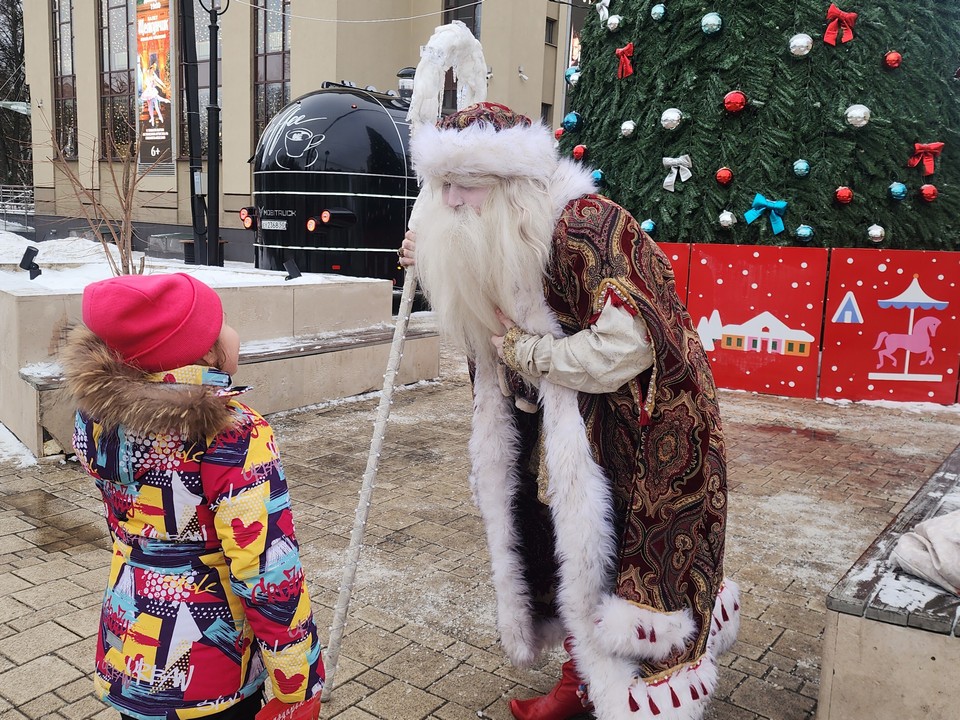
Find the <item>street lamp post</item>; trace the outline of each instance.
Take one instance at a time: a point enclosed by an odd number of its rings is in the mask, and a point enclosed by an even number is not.
[[[208,172],[207,231],[205,241],[197,250],[197,264],[223,266],[219,239],[220,189],[220,115],[218,85],[218,40],[219,32],[218,17],[225,12],[226,8],[221,9],[221,0],[209,0],[209,47],[210,102],[207,109],[208,115],[208,155],[207,160]]]

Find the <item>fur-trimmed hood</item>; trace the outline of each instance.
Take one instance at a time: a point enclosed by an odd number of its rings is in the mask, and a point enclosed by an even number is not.
[[[217,396],[210,386],[150,382],[143,371],[122,362],[108,346],[86,327],[78,326],[69,333],[61,358],[68,390],[80,410],[107,427],[121,426],[137,434],[177,432],[187,437],[197,438],[215,435],[232,424],[234,416],[226,398]]]
[[[549,181],[548,190],[554,205],[555,220],[559,220],[564,209],[571,201],[596,192],[597,188],[590,169],[568,158],[561,158]]]

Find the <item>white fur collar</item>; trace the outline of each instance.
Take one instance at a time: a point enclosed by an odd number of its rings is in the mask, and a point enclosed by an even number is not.
[[[596,192],[596,186],[591,174],[591,170],[572,160],[564,158],[559,163],[549,183],[549,192],[553,201],[555,213],[555,219],[559,219],[564,208],[570,201],[591,193]]]

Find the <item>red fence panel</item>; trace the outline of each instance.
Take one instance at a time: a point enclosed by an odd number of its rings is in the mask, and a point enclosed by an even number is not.
[[[688,277],[690,264],[691,246],[689,243],[657,243],[657,244],[670,261],[675,274],[677,293],[681,301],[686,304],[687,300]]]
[[[960,253],[861,249],[834,249],[831,256],[819,397],[855,400],[923,401],[949,404],[956,401],[960,358],[960,286]]]
[[[819,340],[822,325],[824,292],[826,284],[827,250],[820,248],[694,244],[692,248],[687,306],[707,351],[718,387],[795,397],[816,397]]]

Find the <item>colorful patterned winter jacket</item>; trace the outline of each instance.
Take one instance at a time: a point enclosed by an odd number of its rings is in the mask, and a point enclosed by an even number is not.
[[[73,331],[63,357],[68,385],[78,405],[74,443],[78,459],[100,488],[113,541],[113,559],[103,603],[97,647],[95,685],[99,696],[122,713],[147,720],[186,720],[222,711],[256,692],[269,676],[274,695],[289,703],[310,698],[322,688],[324,674],[321,651],[299,557],[287,487],[272,429],[259,414],[230,397],[229,375],[195,365],[165,374],[147,375],[124,364],[86,327]]]

